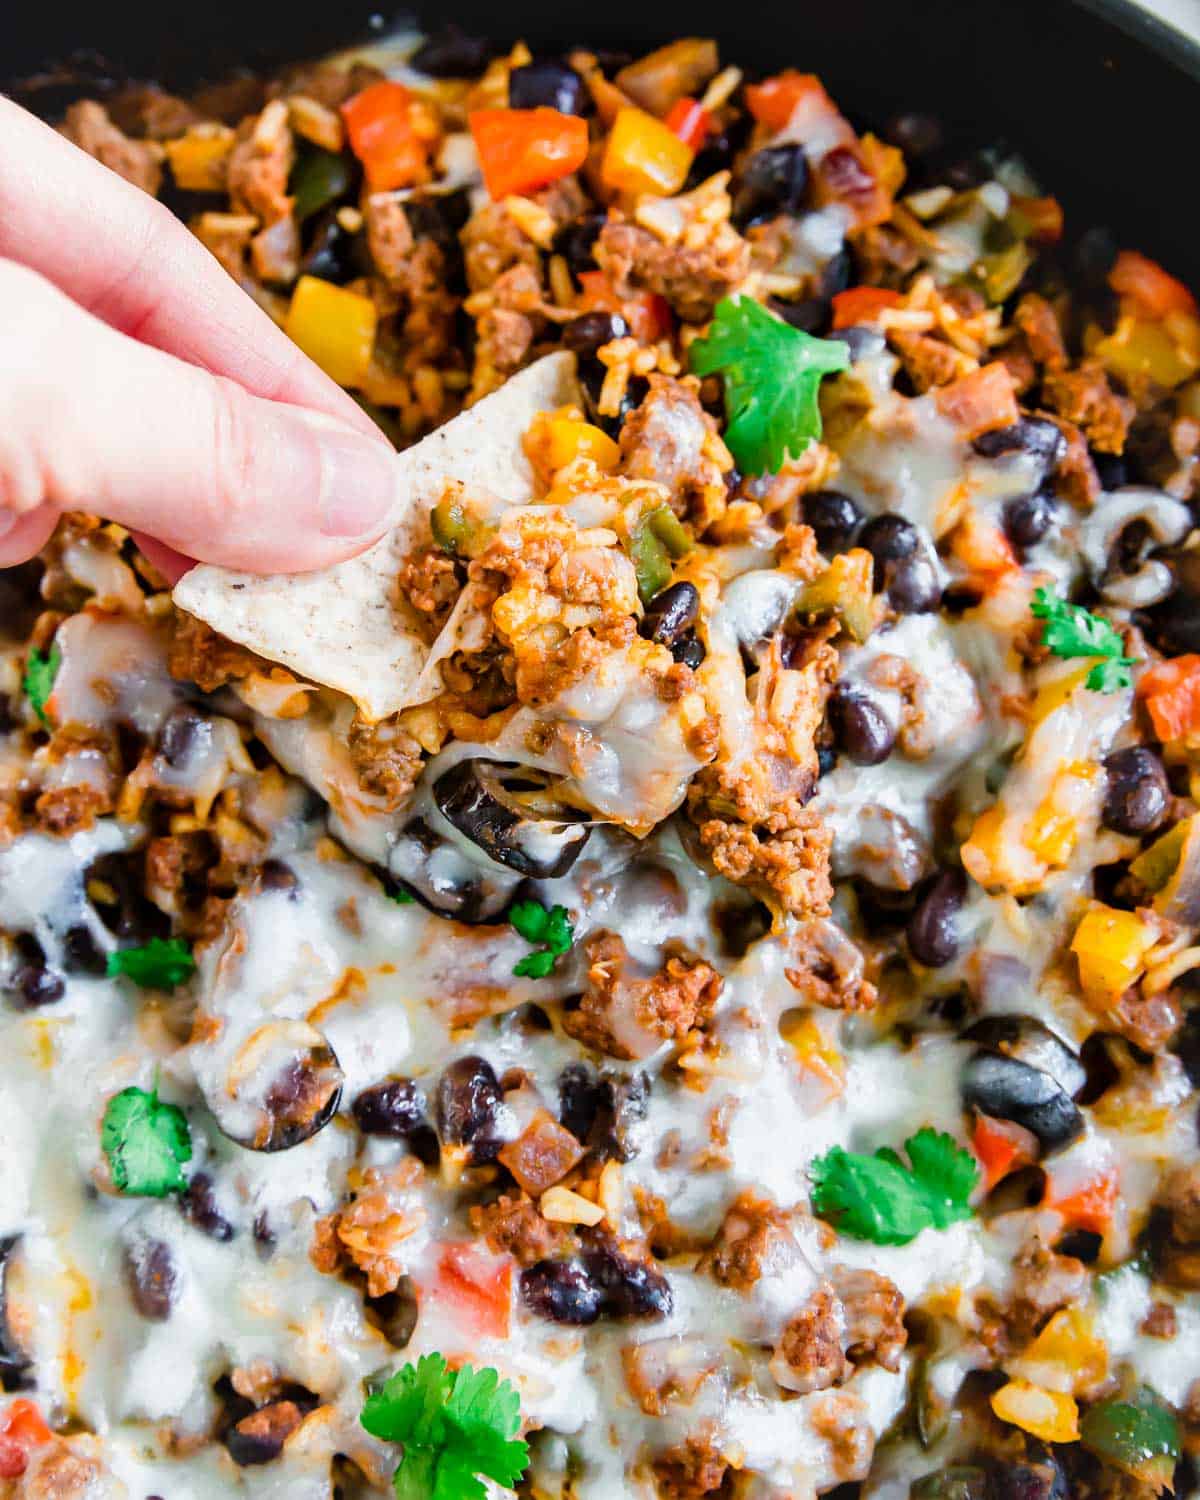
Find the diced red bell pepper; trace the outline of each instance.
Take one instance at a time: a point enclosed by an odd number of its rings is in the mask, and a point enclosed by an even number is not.
[[[1186,286],[1153,261],[1136,251],[1120,251],[1109,275],[1109,285],[1118,295],[1135,303],[1145,316],[1161,320],[1174,313],[1197,315],[1197,302]]]
[[[13,1401],[0,1421],[0,1479],[16,1479],[24,1473],[32,1450],[51,1441],[53,1434],[47,1426],[37,1406],[24,1397]]]
[[[485,1254],[472,1242],[451,1242],[444,1246],[439,1259],[436,1292],[456,1310],[461,1320],[479,1336],[506,1338],[509,1333],[512,1285],[512,1261]]]
[[[581,272],[578,277],[584,291],[579,302],[580,311],[605,311],[619,314],[625,319],[633,336],[643,343],[653,343],[669,335],[673,326],[673,316],[670,306],[660,294],[645,292],[623,299],[618,295],[603,271]]]
[[[1117,1169],[1109,1165],[1082,1187],[1062,1197],[1056,1196],[1052,1178],[1047,1183],[1044,1205],[1057,1211],[1070,1227],[1081,1229],[1100,1234],[1105,1233],[1112,1219],[1117,1200],[1119,1181]]]
[[[577,170],[587,159],[589,140],[587,123],[582,118],[542,106],[534,109],[485,109],[472,112],[468,119],[488,193],[494,201],[534,191]]]
[[[802,134],[808,134],[807,125],[832,127],[830,131],[821,133],[835,144],[852,141],[855,137],[852,129],[840,113],[817,76],[789,69],[759,84],[747,86],[745,91],[747,106],[755,120],[772,130],[781,130],[790,125],[796,126]]]
[[[1190,737],[1200,731],[1200,655],[1188,654],[1161,663],[1143,674],[1138,684],[1137,695],[1143,700],[1160,741],[1166,743]]]
[[[676,101],[665,117],[665,125],[694,152],[699,151],[712,130],[714,123],[713,116],[696,100],[684,97]]]
[[[973,1150],[984,1168],[985,1187],[989,1191],[1008,1174],[1036,1159],[1036,1141],[1027,1130],[1011,1122],[980,1115],[977,1119],[972,1138]]]
[[[903,299],[899,292],[884,288],[863,285],[850,288],[835,295],[832,300],[833,328],[837,330],[874,321],[883,309],[899,305]]]
[[[1014,425],[1020,417],[1010,372],[1000,361],[994,361],[934,390],[933,399],[940,413],[958,428],[961,436],[970,440],[990,431]]]
[[[416,132],[413,120],[413,95],[402,84],[385,80],[371,85],[345,102],[341,108],[351,148],[362,163],[368,186],[373,192],[387,191],[420,183],[427,177],[430,142]]]

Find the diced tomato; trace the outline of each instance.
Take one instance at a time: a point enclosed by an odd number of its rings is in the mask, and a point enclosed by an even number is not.
[[[494,201],[534,191],[577,170],[587,159],[589,140],[587,123],[582,118],[542,106],[534,109],[485,109],[472,112],[468,117],[487,191]]]
[[[951,552],[969,572],[973,581],[987,593],[1006,575],[1017,569],[1018,564],[1012,548],[1000,527],[989,521],[969,506],[955,527],[950,539]]]
[[[673,326],[673,316],[670,306],[661,295],[647,292],[625,299],[620,298],[603,271],[581,272],[579,278],[583,291],[579,304],[581,311],[599,310],[616,313],[624,317],[634,337],[644,343],[653,343],[670,334]]]
[[[1144,673],[1138,683],[1137,694],[1143,700],[1160,742],[1167,743],[1194,735],[1200,730],[1200,655],[1189,654],[1163,662]]]
[[[666,126],[694,152],[699,151],[712,130],[714,123],[713,116],[696,100],[684,97],[676,101],[665,117]]]
[[[1163,319],[1174,313],[1197,315],[1197,302],[1188,288],[1153,261],[1136,251],[1120,251],[1109,275],[1109,285],[1118,295],[1135,303],[1142,312],[1152,318]]]
[[[15,1479],[24,1473],[32,1450],[51,1441],[53,1435],[47,1426],[38,1408],[32,1401],[21,1398],[13,1401],[0,1421],[0,1479]]]
[[[832,300],[833,326],[835,330],[873,322],[882,310],[899,305],[903,299],[900,293],[889,289],[871,286],[856,286],[836,294]]]
[[[512,1261],[486,1254],[471,1242],[450,1242],[443,1247],[439,1261],[436,1290],[457,1312],[478,1336],[506,1338],[509,1332],[512,1288]]]
[[[341,108],[351,148],[362,163],[368,186],[372,191],[387,191],[420,183],[427,177],[430,141],[419,134],[414,126],[412,93],[400,83],[385,80],[371,85],[345,102]]]
[[[985,1186],[988,1191],[1012,1171],[1036,1159],[1037,1140],[1026,1130],[1011,1122],[978,1115],[972,1139],[973,1148],[984,1169]]]
[[[1020,417],[1010,373],[1002,363],[995,361],[937,389],[934,394],[934,400],[940,412],[958,428],[962,436],[969,440],[990,431],[1014,425]]]
[[[1116,1167],[1111,1166],[1104,1169],[1082,1187],[1062,1197],[1056,1196],[1052,1179],[1047,1182],[1044,1206],[1055,1209],[1071,1227],[1103,1234],[1111,1221],[1117,1200],[1119,1179]]]
[[[811,122],[813,126],[823,123],[833,126],[839,143],[855,138],[853,130],[843,118],[817,76],[789,69],[759,84],[747,86],[745,92],[747,106],[755,120],[772,130],[780,130],[795,124],[806,134],[803,125]]]

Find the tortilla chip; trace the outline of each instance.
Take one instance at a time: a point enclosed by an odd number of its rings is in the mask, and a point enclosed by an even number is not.
[[[431,696],[435,686],[421,672],[431,651],[397,604],[396,576],[404,557],[428,537],[427,518],[450,478],[480,488],[510,503],[524,503],[535,496],[534,476],[521,442],[535,415],[579,400],[574,356],[561,351],[545,357],[512,378],[503,387],[398,456],[403,498],[398,525],[367,552],[326,570],[294,575],[257,576],[208,565],[196,566],[180,580],[173,593],[175,603],[229,639],[307,679],[350,695],[366,718],[375,721]]]

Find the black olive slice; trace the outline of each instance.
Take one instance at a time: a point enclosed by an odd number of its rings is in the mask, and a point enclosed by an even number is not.
[[[540,879],[558,878],[570,869],[590,835],[590,828],[558,805],[549,803],[539,774],[522,767],[471,759],[459,762],[439,777],[433,788],[434,801],[445,818],[492,859],[522,875]]]
[[[220,1098],[208,1098],[219,1127],[227,1137],[249,1149],[270,1153],[291,1149],[317,1134],[336,1114],[342,1096],[343,1074],[334,1052],[319,1031],[302,1021],[275,1021],[258,1028],[239,1049],[219,1089]]]
[[[1052,1076],[1013,1057],[979,1050],[967,1061],[961,1081],[961,1091],[964,1104],[992,1117],[1011,1121],[1034,1133],[1045,1153],[1060,1150],[1083,1134],[1086,1127],[1081,1112]]]
[[[34,1383],[32,1376],[32,1363],[22,1346],[12,1326],[10,1311],[11,1289],[9,1285],[9,1273],[17,1253],[20,1240],[16,1235],[0,1239],[0,1389],[10,1393],[30,1388]]]

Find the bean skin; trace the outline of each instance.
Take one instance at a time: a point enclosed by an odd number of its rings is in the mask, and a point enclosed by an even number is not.
[[[1103,761],[1109,780],[1101,817],[1105,826],[1119,833],[1130,835],[1142,835],[1151,831],[1161,823],[1170,801],[1170,792],[1165,770],[1159,757],[1147,747],[1133,746],[1113,752]]]
[[[910,952],[919,962],[932,968],[942,967],[952,961],[959,951],[960,942],[956,927],[956,918],[966,896],[967,882],[963,871],[954,869],[944,871],[933,878],[907,925],[907,935]]]
[[[840,750],[852,761],[863,766],[876,765],[887,759],[895,744],[896,731],[878,704],[863,691],[842,684],[830,698],[828,711],[835,738]]]

